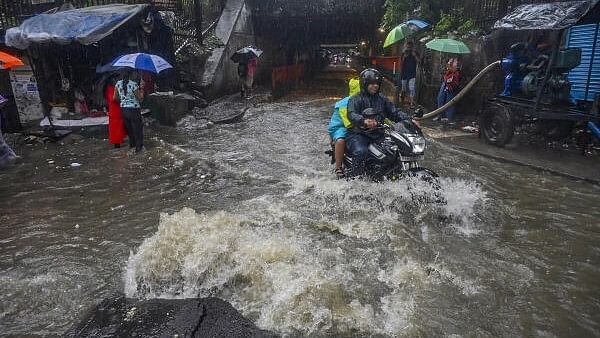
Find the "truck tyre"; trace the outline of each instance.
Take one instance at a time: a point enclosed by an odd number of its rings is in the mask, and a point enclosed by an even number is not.
[[[484,109],[480,112],[479,121],[480,133],[481,135],[487,143],[501,147],[509,143],[514,135],[515,122],[509,110],[506,106],[495,102],[492,102],[485,105]]]

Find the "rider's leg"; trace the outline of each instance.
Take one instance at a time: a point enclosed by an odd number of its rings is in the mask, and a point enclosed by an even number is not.
[[[343,159],[344,159],[345,147],[345,143],[346,145],[345,139],[337,139],[335,143],[335,164],[336,172],[338,169],[342,169]]]
[[[358,176],[364,174],[367,156],[368,156],[368,148],[370,141],[370,139],[364,135],[360,134],[353,133],[347,138],[348,150],[352,158],[352,166],[350,174],[351,177]]]

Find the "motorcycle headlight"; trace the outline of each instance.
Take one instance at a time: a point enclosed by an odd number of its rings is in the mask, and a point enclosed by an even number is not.
[[[409,135],[411,136],[407,136],[408,140],[411,142],[412,146],[413,153],[418,154],[424,153],[426,146],[426,142],[424,137],[417,135]]]

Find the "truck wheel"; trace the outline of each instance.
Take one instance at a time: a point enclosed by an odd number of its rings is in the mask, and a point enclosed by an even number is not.
[[[507,144],[511,140],[514,135],[514,129],[515,127],[513,119],[508,108],[503,105],[496,103],[490,103],[485,106],[479,117],[480,132],[486,142],[501,147]]]

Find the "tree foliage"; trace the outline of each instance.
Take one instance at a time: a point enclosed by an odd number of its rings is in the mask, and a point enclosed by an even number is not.
[[[386,29],[390,29],[410,18],[419,18],[431,22],[436,22],[438,19],[442,11],[452,8],[452,1],[448,0],[386,0],[385,5],[384,3],[385,13],[382,22],[382,27]]]
[[[472,32],[476,32],[479,30],[475,23],[474,19],[467,16],[462,8],[456,8],[446,13],[442,13],[438,22],[434,26],[434,34],[437,36],[441,36],[446,34],[450,32],[455,32],[459,35],[463,35]]]
[[[382,28],[389,30],[404,21],[409,11],[412,11],[412,5],[410,0],[386,0],[384,5],[385,11],[382,21]]]
[[[385,11],[382,21],[381,27],[388,30],[405,21],[411,18],[417,18],[422,19],[434,24],[434,34],[439,35],[445,35],[446,33],[455,31],[459,34],[463,34],[477,30],[474,20],[465,15],[462,6],[463,4],[461,0],[386,0],[384,5]]]

